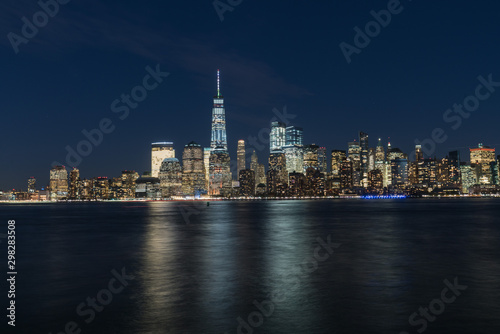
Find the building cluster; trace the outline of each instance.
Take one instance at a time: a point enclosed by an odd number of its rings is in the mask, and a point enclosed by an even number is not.
[[[79,169],[73,168],[69,173],[64,166],[55,166],[50,171],[50,182],[48,187],[36,190],[36,178],[29,178],[27,191],[0,194],[0,198],[26,200],[119,200],[136,198],[147,199],[168,199],[186,197],[301,197],[371,195],[403,195],[407,196],[481,194],[500,194],[499,167],[495,149],[479,144],[477,148],[470,149],[470,161],[461,161],[459,151],[451,151],[445,158],[425,157],[421,146],[417,145],[411,157],[389,143],[385,147],[379,138],[376,147],[370,147],[368,134],[360,131],[357,139],[347,143],[347,149],[334,149],[328,154],[326,148],[315,144],[304,145],[303,128],[276,121],[271,122],[269,154],[267,167],[259,162],[255,150],[247,149],[244,140],[238,140],[236,164],[231,163],[227,144],[224,100],[220,93],[219,70],[217,76],[217,93],[213,101],[210,147],[204,147],[194,142],[186,144],[182,153],[182,162],[176,157],[173,142],[157,142],[151,144],[151,170],[140,175],[134,171],[123,171],[121,176],[113,178],[101,177],[81,180]]]

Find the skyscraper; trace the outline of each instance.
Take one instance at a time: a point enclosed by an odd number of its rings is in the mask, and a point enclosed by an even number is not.
[[[489,147],[479,143],[478,148],[470,149],[470,161],[471,165],[475,165],[476,177],[479,184],[495,184],[495,179],[494,174],[491,168],[491,164],[494,164],[496,161],[495,149]]]
[[[251,158],[250,167],[251,171],[252,170],[256,172],[257,172],[258,162],[258,157],[254,148]]]
[[[159,178],[161,192],[161,196],[164,197],[178,196],[182,194],[182,169],[179,160],[176,158],[165,158],[160,167]]]
[[[322,173],[326,173],[327,171],[327,163],[326,148],[324,147],[319,147],[318,150],[318,170]]]
[[[306,145],[304,146],[303,167],[303,173],[305,174],[307,169],[312,166],[314,169],[318,169],[318,152],[319,146],[314,144],[310,144],[312,145]]]
[[[285,145],[288,146],[296,145],[303,146],[303,130],[301,127],[291,126],[287,126],[286,129],[285,141]]]
[[[299,145],[288,145],[283,147],[283,152],[285,153],[286,161],[286,165],[287,173],[291,173],[296,172],[303,173],[303,147]]]
[[[171,158],[175,158],[175,151],[173,147],[173,142],[157,142],[151,144],[151,177],[157,177],[162,163],[164,159]]]
[[[204,161],[205,175],[205,189],[207,189],[208,191],[209,183],[209,167],[210,163],[211,147],[205,147],[203,150]]]
[[[244,140],[240,140],[238,141],[237,152],[237,173],[239,176],[239,172],[242,170],[246,169],[245,153],[245,142]]]
[[[69,198],[72,199],[79,199],[80,197],[80,174],[78,169],[77,168],[73,168],[70,173],[69,178]]]
[[[195,142],[191,142],[185,146],[183,153],[183,163],[182,186],[182,194],[192,196],[206,192],[205,181],[205,172],[203,151],[201,146]]]
[[[267,185],[269,193],[275,195],[284,195],[288,187],[288,173],[286,169],[286,157],[284,153],[275,151],[275,152],[270,153],[269,160],[269,169],[267,177]]]
[[[369,172],[375,169],[375,165],[376,155],[375,148],[369,148],[368,161],[368,170]]]
[[[346,160],[346,151],[342,150],[332,150],[331,153],[331,169],[332,177],[337,178],[341,177],[340,176],[341,170],[341,165],[342,161]]]
[[[382,169],[382,165],[385,160],[385,151],[380,138],[379,137],[378,143],[376,148],[375,157],[375,168],[378,169]]]
[[[416,145],[415,148],[415,158],[417,162],[420,161],[422,161],[424,158],[423,154],[422,147],[421,145]]]
[[[49,187],[51,200],[56,200],[63,199],[67,198],[68,194],[68,174],[66,168],[63,166],[56,166],[50,170],[50,182]]]
[[[217,94],[213,100],[212,118],[211,137],[211,146],[212,151],[217,150],[227,151],[226,122],[225,116],[224,101],[223,97],[220,93],[220,72],[221,71],[217,70]]]
[[[36,192],[36,178],[34,177],[30,177],[28,180],[28,193],[32,194]]]
[[[231,194],[232,178],[230,167],[230,158],[228,152],[223,150],[216,150],[212,151],[210,156],[209,169],[209,187],[208,191],[210,195],[215,196],[227,196]]]
[[[351,162],[352,160],[352,178],[353,186],[358,187],[361,185],[361,148],[358,142],[354,141],[348,143],[348,157]]]
[[[369,145],[368,144],[368,134],[367,134],[363,132],[359,132],[360,152],[360,167],[361,185],[365,188],[369,187],[368,186],[368,173],[369,169],[368,162]]]
[[[124,170],[121,177],[122,181],[123,194],[124,198],[134,198],[135,196],[136,185],[136,181],[139,177],[139,175],[137,172],[133,171]]]
[[[255,175],[255,171],[248,169],[244,169],[239,172],[239,174],[240,192],[242,196],[254,196],[255,194],[255,179],[256,179]]]
[[[272,123],[271,121],[270,142],[270,151],[271,153],[276,152],[282,152],[282,149],[286,142],[286,126],[283,122],[274,121]]]

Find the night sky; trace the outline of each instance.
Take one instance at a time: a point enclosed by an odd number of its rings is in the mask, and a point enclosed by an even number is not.
[[[96,176],[118,177],[123,169],[132,169],[141,173],[150,169],[150,142],[173,141],[179,160],[184,145],[193,140],[204,146],[209,146],[212,99],[216,91],[216,70],[221,69],[221,91],[225,99],[230,157],[236,159],[236,140],[256,136],[269,126],[275,108],[297,116],[290,123],[304,127],[304,141],[333,149],[347,149],[347,142],[356,139],[360,130],[370,134],[370,146],[375,146],[379,136],[408,153],[413,150],[415,139],[428,139],[435,128],[442,128],[449,138],[435,148],[438,157],[458,148],[468,161],[467,148],[481,143],[500,148],[500,86],[455,130],[442,119],[445,111],[475,93],[479,75],[500,82],[500,3],[496,1],[455,1],[403,0],[387,26],[347,62],[339,45],[344,42],[354,46],[355,26],[362,28],[375,18],[369,12],[386,9],[391,1],[244,1],[224,13],[222,22],[211,1],[91,1],[73,0],[59,7],[59,12],[15,53],[7,34],[11,32],[22,36],[23,15],[33,22],[33,15],[41,9],[36,1],[3,0],[0,7],[1,100],[0,189],[27,188],[26,179],[32,175],[39,180],[38,187],[47,185],[52,162],[57,161],[65,164],[67,144],[73,148],[84,138],[82,131],[97,128],[102,118],[109,118],[115,128],[78,166],[84,179]],[[154,69],[158,64],[161,71],[171,73],[122,121],[110,108],[113,101],[142,83],[148,66]],[[268,144],[258,153],[260,161],[267,165]]]

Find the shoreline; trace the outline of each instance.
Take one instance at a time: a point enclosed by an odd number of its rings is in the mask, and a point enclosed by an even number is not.
[[[392,195],[380,196],[376,195],[356,196],[338,196],[304,197],[243,197],[221,198],[201,198],[197,199],[193,198],[154,199],[132,199],[110,200],[54,200],[42,201],[20,200],[1,200],[0,204],[49,204],[64,203],[68,204],[73,203],[113,203],[156,202],[207,202],[230,201],[293,201],[316,200],[351,200],[355,199],[362,200],[373,200],[418,199],[467,199],[490,198],[499,198],[500,195],[462,195],[440,196],[426,196],[416,197],[400,195]]]

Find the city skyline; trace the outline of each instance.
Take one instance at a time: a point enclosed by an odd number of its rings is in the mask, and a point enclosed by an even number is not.
[[[75,167],[69,172],[64,165],[53,165],[50,171],[50,183],[40,188],[44,193],[38,191],[36,178],[32,176],[28,180],[26,193],[21,189],[14,193],[15,199],[57,200],[62,199],[127,199],[132,197],[151,199],[207,195],[213,197],[264,196],[296,196],[381,195],[419,195],[433,193],[437,190],[441,194],[498,193],[500,189],[499,167],[495,149],[481,143],[475,148],[469,148],[469,162],[460,158],[460,150],[451,151],[444,157],[439,159],[434,155],[436,142],[442,142],[442,133],[433,132],[432,138],[415,145],[415,150],[408,154],[393,146],[388,138],[386,149],[380,137],[375,147],[370,147],[369,134],[359,130],[357,139],[347,143],[347,150],[333,149],[328,154],[326,147],[313,144],[304,144],[304,129],[281,121],[271,121],[268,138],[269,155],[268,164],[259,164],[255,147],[247,148],[245,140],[238,139],[236,159],[231,161],[226,132],[226,115],[220,85],[220,69],[216,76],[216,93],[213,98],[210,143],[210,147],[204,147],[193,141],[185,145],[181,159],[176,156],[173,142],[151,142],[151,168],[141,174],[134,171],[122,170],[122,177],[114,178],[103,177],[81,178],[80,170]],[[91,130],[83,147],[95,144],[96,135],[102,139],[103,134],[96,130]],[[81,146],[77,146],[77,154],[82,155]],[[101,126],[100,130],[106,134],[105,127]],[[259,138],[263,144],[266,138]],[[487,88],[486,84],[477,88]]]

